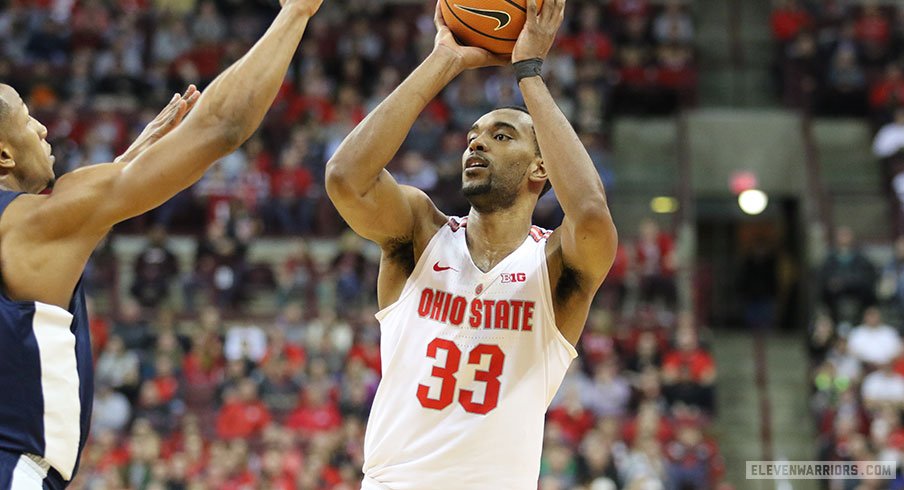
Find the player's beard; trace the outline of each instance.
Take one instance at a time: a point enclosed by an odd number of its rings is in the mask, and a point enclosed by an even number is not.
[[[507,188],[494,180],[492,174],[484,181],[467,184],[463,184],[462,191],[463,194],[473,208],[480,213],[491,213],[507,209],[513,206],[517,197],[517,190]]]

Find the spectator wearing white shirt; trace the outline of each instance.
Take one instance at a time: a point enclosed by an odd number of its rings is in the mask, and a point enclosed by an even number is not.
[[[258,362],[265,356],[267,349],[267,338],[263,329],[255,325],[250,325],[246,326],[234,326],[227,331],[224,348],[224,354],[226,358],[231,361],[244,359]]]
[[[113,390],[109,384],[105,383],[98,383],[96,396],[94,397],[91,431],[92,435],[96,437],[106,431],[119,431],[123,429],[130,419],[131,413],[131,406],[128,400],[123,394]]]
[[[879,158],[888,158],[893,156],[904,148],[904,108],[898,108],[895,112],[895,116],[893,120],[882,127],[875,136],[873,143],[873,154]]]
[[[889,363],[900,354],[902,346],[900,336],[896,329],[882,323],[881,313],[877,307],[868,307],[864,313],[863,324],[852,329],[848,337],[848,350],[856,358],[862,362],[877,365],[883,365]]]
[[[874,410],[888,404],[898,407],[904,406],[904,377],[894,371],[891,363],[883,364],[880,369],[865,376],[861,388],[861,394],[865,407],[869,410]]]

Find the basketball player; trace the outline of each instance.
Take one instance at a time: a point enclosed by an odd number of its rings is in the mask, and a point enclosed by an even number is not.
[[[478,119],[467,133],[467,145],[462,158],[462,188],[472,207],[467,218],[446,217],[421,190],[397,184],[384,168],[394,156],[419,113],[450,81],[464,70],[505,62],[484,50],[458,45],[436,9],[436,45],[424,62],[348,136],[327,165],[326,186],[330,197],[354,231],[382,246],[378,291],[383,375],[365,432],[364,489],[481,489],[532,490],[537,488],[545,412],[573,357],[593,297],[613,261],[617,239],[600,178],[576,134],[555,103],[538,73],[563,18],[564,0],[546,0],[540,12],[531,0],[526,23],[511,57],[529,113],[509,108],[495,110]],[[540,195],[551,181],[566,216],[555,232],[531,226],[531,216]]]
[[[95,246],[114,224],[152,209],[198,180],[213,162],[233,151],[254,132],[275,96],[310,17],[317,11],[322,0],[282,0],[283,7],[267,32],[247,54],[212,82],[202,95],[191,87],[182,98],[177,96],[125,154],[115,162],[87,167],[63,176],[54,186],[53,161],[45,127],[29,115],[27,107],[11,87],[0,84],[0,294],[0,407],[0,490],[63,489],[75,474],[88,433],[93,393],[92,359],[84,294],[80,281],[82,271]],[[52,194],[41,194],[52,187]]]

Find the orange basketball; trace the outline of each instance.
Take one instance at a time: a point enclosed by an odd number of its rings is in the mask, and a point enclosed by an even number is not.
[[[441,12],[444,20],[457,39],[463,44],[480,47],[498,54],[510,54],[525,22],[527,0],[441,0]],[[542,0],[538,0],[538,6],[542,7]]]

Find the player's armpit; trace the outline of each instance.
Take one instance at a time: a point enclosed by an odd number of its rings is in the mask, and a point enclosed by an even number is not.
[[[585,287],[595,292],[605,277],[614,261],[617,245],[617,232],[609,210],[605,205],[580,214],[580,220],[566,215],[561,225],[556,231],[559,237],[563,267],[573,269],[580,279],[581,287]]]

